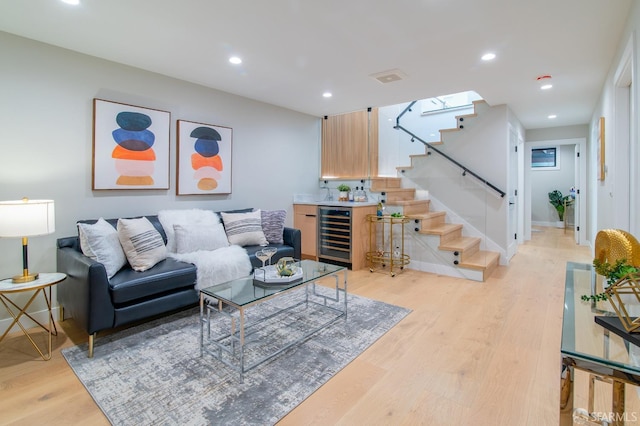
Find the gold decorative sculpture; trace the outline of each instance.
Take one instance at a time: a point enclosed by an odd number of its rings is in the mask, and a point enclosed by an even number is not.
[[[595,243],[595,255],[594,264],[597,272],[607,277],[609,285],[605,290],[608,299],[621,322],[627,332],[635,332],[640,331],[640,317],[635,318],[630,315],[627,304],[632,301],[640,307],[640,274],[637,269],[640,264],[640,245],[634,236],[623,230],[607,229],[598,232]],[[628,297],[623,300],[623,296],[632,296],[636,297],[630,301]]]
[[[601,263],[606,262],[613,264],[618,260],[625,259],[632,265],[640,265],[640,245],[634,236],[625,231],[616,229],[606,229],[598,232],[595,243],[595,259],[599,260]]]

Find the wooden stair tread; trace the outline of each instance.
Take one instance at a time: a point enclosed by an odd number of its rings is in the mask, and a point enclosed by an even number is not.
[[[397,193],[404,193],[402,192],[411,193],[415,193],[415,188],[404,188],[388,187],[386,188],[379,188],[374,191],[376,192]]]
[[[445,223],[445,224],[440,225],[430,228],[426,229],[422,229],[418,232],[432,235],[444,235],[453,232],[457,231],[463,228],[463,224],[458,224]]]
[[[416,199],[412,200],[399,200],[385,203],[391,205],[409,206],[420,205],[429,204],[431,200],[423,200]]]
[[[460,129],[456,127],[454,128],[442,129],[441,128],[440,133],[453,132],[460,131]]]
[[[440,250],[453,251],[458,251],[463,252],[470,249],[474,246],[480,243],[480,238],[474,237],[462,237],[442,244],[438,247]]]
[[[371,190],[379,192],[385,190],[389,188],[404,189],[401,186],[401,178],[397,177],[375,177],[371,179]]]
[[[459,267],[478,270],[486,270],[489,268],[497,266],[500,257],[499,253],[490,251],[483,251],[481,250],[474,254],[464,261],[459,263]]]
[[[433,219],[433,218],[442,216],[446,215],[446,212],[442,211],[438,211],[434,212],[430,212],[415,214],[410,214],[404,215],[410,219],[423,220]]]

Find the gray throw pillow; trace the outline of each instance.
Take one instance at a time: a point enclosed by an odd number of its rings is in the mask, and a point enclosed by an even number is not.
[[[78,223],[78,229],[81,249],[84,255],[104,265],[108,278],[110,278],[118,272],[127,262],[125,254],[120,243],[116,229],[103,218],[100,218],[95,224]]]
[[[261,210],[262,229],[267,240],[270,244],[284,244],[283,235],[285,224],[286,214],[286,210],[275,210],[271,211],[267,210]]]

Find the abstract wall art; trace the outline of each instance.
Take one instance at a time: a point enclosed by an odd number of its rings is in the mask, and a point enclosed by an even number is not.
[[[93,169],[92,190],[129,189],[169,189],[169,160],[170,116],[169,112],[98,99],[94,99],[93,136]]]
[[[177,120],[177,195],[231,194],[231,182],[232,128],[205,124],[181,120]]]

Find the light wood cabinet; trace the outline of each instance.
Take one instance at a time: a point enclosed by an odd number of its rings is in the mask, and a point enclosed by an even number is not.
[[[301,257],[305,259],[317,260],[317,206],[311,205],[294,204],[294,227],[301,231]]]
[[[369,251],[369,224],[367,218],[368,215],[376,213],[376,206],[363,206],[361,207],[354,207],[352,217],[352,270],[359,270],[367,267],[366,253]]]
[[[326,177],[359,179],[378,176],[378,108],[333,116],[326,116],[322,121],[322,142],[321,165],[321,176]]]
[[[351,227],[350,232],[350,255],[343,259],[338,258],[334,256],[326,256],[326,259],[341,261],[351,264],[351,269],[354,270],[364,269],[367,265],[366,254],[368,250],[369,238],[369,232],[367,215],[376,213],[376,205],[371,205],[359,206],[356,204],[352,207],[348,207]],[[302,204],[294,204],[294,227],[301,230],[302,244],[302,258],[307,259],[318,260],[320,255],[318,251],[318,211],[321,206]]]

